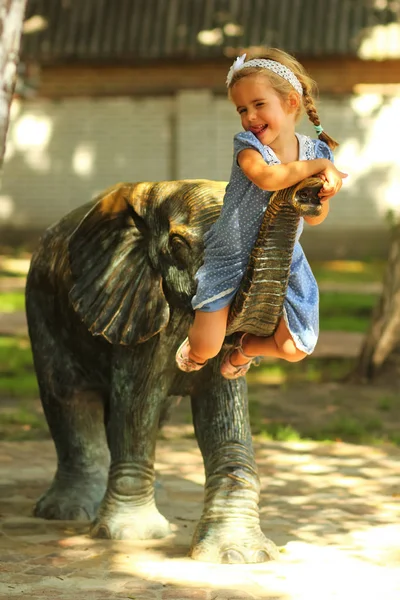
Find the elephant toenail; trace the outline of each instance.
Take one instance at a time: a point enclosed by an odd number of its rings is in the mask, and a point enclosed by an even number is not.
[[[76,506],[71,508],[68,516],[69,520],[84,521],[86,521],[91,520],[89,515],[85,509],[81,507]]]
[[[243,564],[246,562],[242,553],[238,551],[233,549],[230,549],[225,551],[222,555],[221,560],[222,564]]]
[[[97,538],[106,539],[110,539],[111,537],[110,532],[107,526],[103,525],[96,530],[95,531],[94,533]]]
[[[256,552],[254,556],[254,562],[257,563],[261,563],[266,562],[270,560],[270,556],[264,551],[260,550]]]

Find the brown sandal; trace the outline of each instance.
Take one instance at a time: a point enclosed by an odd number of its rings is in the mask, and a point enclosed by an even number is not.
[[[208,361],[206,361],[203,363],[198,363],[189,357],[190,345],[187,337],[182,343],[178,349],[175,356],[176,363],[180,370],[185,372],[189,372],[198,371],[206,365]]]
[[[247,333],[243,333],[240,337],[238,341],[227,351],[222,361],[220,371],[224,378],[228,379],[233,380],[246,375],[251,365],[256,358],[257,360],[257,356],[249,356],[244,353],[242,345],[244,337]],[[247,363],[237,366],[232,364],[231,359],[232,354],[237,350],[244,358],[249,359]]]

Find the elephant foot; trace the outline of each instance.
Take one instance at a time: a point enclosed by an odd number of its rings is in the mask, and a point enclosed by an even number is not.
[[[266,538],[259,527],[250,528],[236,523],[210,523],[204,524],[200,522],[194,534],[189,555],[195,560],[205,562],[227,564],[240,564],[261,563],[278,559],[279,551],[272,541]]]
[[[111,511],[109,504],[107,509],[101,509],[91,528],[91,537],[100,538],[124,540],[132,540],[159,539],[168,536],[171,532],[170,525],[166,518],[160,514],[155,505],[145,506],[135,506],[129,507],[125,505],[114,505]]]
[[[96,514],[98,508],[106,490],[106,477],[99,479],[79,479],[63,481],[56,478],[50,487],[38,500],[33,509],[33,516],[51,520],[69,520],[92,521]]]

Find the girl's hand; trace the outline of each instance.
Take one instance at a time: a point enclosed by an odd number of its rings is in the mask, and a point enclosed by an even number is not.
[[[318,195],[320,196],[322,202],[326,201],[335,195],[341,189],[342,185],[342,180],[348,176],[348,174],[340,171],[335,167],[333,163],[331,163],[322,171],[317,175],[324,181],[323,186]]]

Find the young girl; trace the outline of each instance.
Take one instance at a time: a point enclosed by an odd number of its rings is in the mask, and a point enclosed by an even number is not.
[[[310,176],[318,174],[324,182],[321,192],[322,212],[318,217],[303,217],[311,225],[317,225],[325,219],[329,210],[329,200],[340,190],[345,174],[335,169],[331,152],[338,144],[323,131],[311,94],[314,83],[295,58],[278,49],[270,49],[263,55],[247,59],[245,53],[234,62],[227,76],[228,93],[238,112],[244,132],[235,135],[233,165],[220,216],[205,236],[204,262],[196,275],[198,286],[192,304],[195,311],[195,319],[188,336],[177,350],[176,359],[179,368],[187,372],[199,370],[220,351],[225,337],[229,307],[240,285],[270,197],[274,191],[289,187]],[[287,294],[284,303],[283,315],[273,336],[261,337],[244,333],[239,340],[226,354],[221,364],[221,373],[225,378],[234,379],[244,375],[256,356],[270,356],[298,362],[314,350],[318,336],[318,288],[299,241],[303,226],[301,218],[291,265]],[[304,108],[320,139],[314,139],[295,133],[295,125],[302,113]]]

